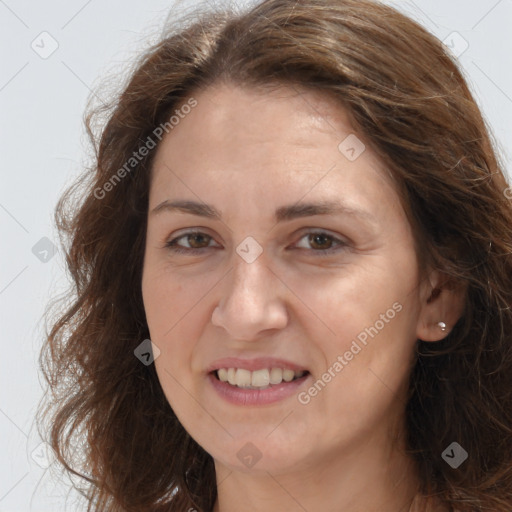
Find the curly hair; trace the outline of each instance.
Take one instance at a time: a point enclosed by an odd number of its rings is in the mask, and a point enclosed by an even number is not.
[[[51,321],[39,361],[49,389],[38,412],[39,426],[65,470],[86,482],[80,492],[87,498],[90,511],[211,511],[217,495],[213,459],[185,432],[166,399],[153,365],[142,365],[133,352],[149,334],[141,293],[150,173],[155,150],[137,151],[169,121],[169,117],[195,93],[221,81],[251,88],[285,84],[323,92],[336,99],[391,173],[413,230],[421,268],[436,268],[467,289],[463,315],[445,340],[433,344],[417,340],[416,362],[410,378],[409,396],[405,412],[408,431],[408,451],[417,465],[424,496],[437,496],[449,510],[510,512],[512,508],[512,210],[507,181],[490,132],[459,68],[440,41],[412,20],[387,6],[367,0],[266,0],[243,10],[199,9],[140,58],[121,92],[107,109],[95,108],[86,115],[86,125],[95,150],[94,163],[60,199],[55,214],[73,287],[57,312],[47,313]],[[440,455],[454,439],[470,454],[465,464],[453,470]],[[94,122],[108,111],[107,119],[99,134],[94,134]]]

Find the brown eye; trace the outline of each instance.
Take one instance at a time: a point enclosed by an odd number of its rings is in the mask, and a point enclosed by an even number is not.
[[[189,232],[172,239],[165,243],[165,247],[177,253],[187,253],[192,254],[199,253],[206,249],[213,248],[211,244],[213,238],[205,233],[199,232]]]
[[[308,251],[321,255],[335,252],[344,248],[348,244],[342,240],[327,233],[317,231],[308,233],[303,236],[296,245],[297,248],[310,250]]]
[[[322,233],[308,235],[308,240],[313,249],[326,250],[332,248],[332,237],[329,236]]]
[[[191,248],[202,248],[209,245],[208,244],[211,239],[212,238],[207,235],[200,233],[196,233],[198,234],[192,234],[186,235],[186,238]]]

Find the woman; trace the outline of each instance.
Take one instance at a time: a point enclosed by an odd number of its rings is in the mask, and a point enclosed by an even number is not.
[[[365,0],[267,0],[243,13],[204,13],[145,53],[113,109],[99,139],[94,173],[86,188],[75,187],[59,202],[57,220],[68,241],[68,265],[75,285],[73,302],[53,325],[41,359],[53,394],[41,415],[61,464],[88,481],[89,510],[130,511],[404,511],[510,511],[512,504],[512,296],[512,212],[506,181],[480,113],[455,63],[434,36],[391,8]],[[85,433],[84,459],[70,452],[70,444]]]

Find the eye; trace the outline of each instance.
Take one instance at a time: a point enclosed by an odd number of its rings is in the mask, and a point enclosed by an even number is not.
[[[166,242],[165,247],[176,253],[192,255],[204,253],[204,250],[219,247],[216,245],[211,245],[214,241],[213,237],[205,233],[198,231],[184,233]],[[308,249],[318,254],[326,254],[335,252],[347,246],[347,243],[334,236],[324,232],[318,231],[312,231],[302,236],[298,243],[293,248]]]
[[[312,249],[314,252],[323,254],[331,253],[341,249],[347,245],[345,242],[327,233],[319,231],[313,231],[304,235],[295,246],[301,249]],[[305,243],[300,241],[305,240]]]
[[[166,242],[165,247],[177,253],[198,254],[211,247],[216,247],[208,244],[213,241],[212,237],[204,233],[197,231],[185,233]],[[183,240],[185,244],[179,242]]]

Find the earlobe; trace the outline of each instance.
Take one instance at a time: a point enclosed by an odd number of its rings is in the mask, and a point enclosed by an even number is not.
[[[466,301],[467,284],[454,281],[447,276],[443,276],[438,272],[433,272],[428,280],[430,285],[430,292],[424,300],[418,321],[416,335],[418,339],[425,341],[439,341],[447,337],[463,313]]]

